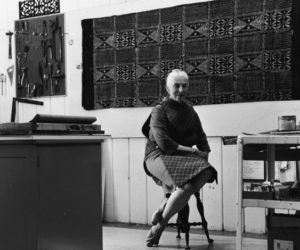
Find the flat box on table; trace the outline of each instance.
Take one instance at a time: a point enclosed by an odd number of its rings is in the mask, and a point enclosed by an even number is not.
[[[273,200],[274,198],[274,193],[272,192],[268,192],[264,191],[260,192],[250,191],[243,191],[243,198],[246,199],[258,199],[269,200]]]

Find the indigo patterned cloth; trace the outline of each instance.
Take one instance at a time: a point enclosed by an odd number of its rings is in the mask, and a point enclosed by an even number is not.
[[[184,69],[190,76],[189,102],[194,105],[281,100],[291,100],[295,96],[291,70],[292,66],[292,0],[220,0],[216,1],[198,3],[123,15],[83,20],[83,26],[88,30],[92,26],[92,33],[85,37],[83,43],[83,53],[89,50],[89,58],[83,61],[83,70],[90,72],[83,77],[83,89],[89,94],[83,97],[83,106],[87,109],[96,109],[114,107],[130,107],[153,106],[160,102],[165,93],[165,76],[174,68]]]

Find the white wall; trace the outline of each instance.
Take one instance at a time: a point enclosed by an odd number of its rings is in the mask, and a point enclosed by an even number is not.
[[[66,75],[66,82],[67,92],[66,96],[39,98],[35,98],[44,102],[44,106],[34,106],[26,104],[18,104],[17,121],[24,122],[29,121],[37,113],[96,116],[98,122],[106,133],[111,135],[113,139],[105,141],[103,164],[106,168],[105,220],[114,221],[141,223],[148,223],[152,212],[160,204],[161,190],[155,186],[150,178],[146,177],[142,169],[144,142],[140,129],[142,124],[152,108],[126,108],[89,111],[84,110],[81,105],[81,86],[82,40],[81,19],[92,18],[123,14],[148,10],[195,2],[190,0],[149,0],[61,0],[61,13],[65,13]],[[277,128],[277,116],[282,115],[296,115],[300,120],[300,101],[267,102],[196,106],[195,108],[201,118],[203,125],[213,149],[210,159],[217,168],[221,177],[219,185],[212,184],[205,187],[202,195],[210,228],[219,230],[223,229],[231,231],[235,229],[236,161],[236,146],[224,146],[220,137],[228,135],[237,135],[242,132],[253,133],[270,130]],[[6,74],[6,70],[9,66],[14,65],[14,59],[7,59],[8,49],[8,39],[4,34],[9,30],[14,31],[14,21],[18,19],[18,0],[6,0],[0,11],[0,73]],[[6,122],[10,121],[11,103],[12,99],[15,95],[15,81],[11,85],[8,80],[5,95],[0,95],[0,122]],[[250,209],[247,230],[254,232],[264,232],[264,212],[260,209]],[[191,211],[191,221],[198,220],[197,212]],[[261,219],[261,225],[251,223],[252,217]],[[13,46],[13,58],[15,52]]]

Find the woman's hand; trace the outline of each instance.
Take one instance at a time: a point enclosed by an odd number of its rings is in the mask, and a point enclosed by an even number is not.
[[[199,150],[199,149],[194,148],[193,147],[194,151],[193,153],[199,156],[204,158],[208,158],[208,152]]]
[[[182,153],[185,154],[195,154],[201,157],[208,159],[208,156],[209,152],[199,150],[199,149],[192,147],[184,146],[182,145],[178,145],[177,150],[177,151]]]

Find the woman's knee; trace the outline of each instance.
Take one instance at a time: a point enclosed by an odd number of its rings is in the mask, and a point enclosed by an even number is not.
[[[214,170],[212,169],[207,169],[201,173],[192,180],[192,183],[195,190],[195,192],[199,191],[206,183],[210,181],[214,174]]]
[[[185,184],[181,187],[184,192],[190,195],[191,195],[195,193],[195,190],[194,185],[190,182],[189,182]]]

